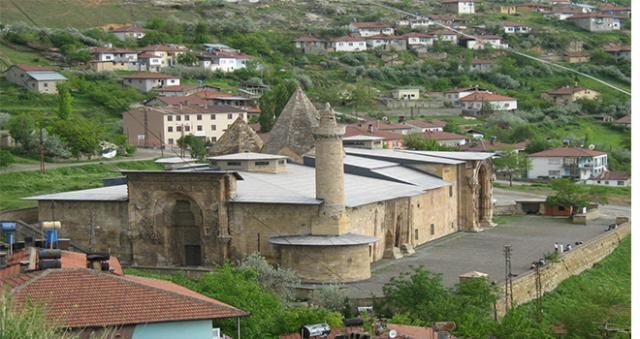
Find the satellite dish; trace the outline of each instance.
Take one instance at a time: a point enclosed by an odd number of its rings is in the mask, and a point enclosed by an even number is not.
[[[595,149],[595,145],[593,144],[591,144],[587,147],[591,150]]]
[[[397,334],[397,331],[395,330],[390,330],[389,335],[388,333],[389,338],[396,338]]]

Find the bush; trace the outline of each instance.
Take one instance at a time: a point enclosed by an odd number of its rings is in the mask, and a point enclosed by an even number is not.
[[[243,260],[240,265],[241,268],[249,268],[254,269],[257,273],[257,279],[260,285],[273,291],[281,297],[284,302],[290,302],[294,299],[293,288],[300,284],[300,279],[298,278],[293,270],[282,268],[275,268],[269,264],[263,256],[256,252],[250,255]]]
[[[339,311],[343,310],[348,294],[344,287],[339,285],[333,284],[328,285],[324,285],[319,288],[313,290],[310,296],[309,301],[314,305],[318,306],[334,311]]]

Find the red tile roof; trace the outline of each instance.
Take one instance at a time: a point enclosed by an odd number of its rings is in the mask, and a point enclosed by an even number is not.
[[[447,123],[445,121],[435,120],[408,120],[406,123],[409,125],[421,128],[433,128],[442,127],[446,126]]]
[[[19,64],[13,65],[26,72],[33,71],[51,71],[51,69],[45,66],[35,65]]]
[[[493,93],[481,92],[477,92],[470,94],[463,97],[459,99],[459,100],[463,102],[484,101],[508,101],[517,100],[515,99],[510,97],[499,95]]]
[[[368,125],[363,123],[361,124],[356,123],[356,124],[347,125],[345,131],[344,137],[349,137],[358,135],[375,136],[384,138],[386,140],[403,140],[403,135],[399,133],[389,132],[390,131],[379,130],[374,128],[371,133],[368,129]]]
[[[243,113],[247,111],[242,108],[226,105],[213,105],[201,106],[191,104],[193,105],[172,106],[172,113],[177,114],[210,114],[233,113]]]
[[[611,14],[605,13],[592,12],[588,13],[577,13],[566,19],[569,20],[576,20],[590,18],[619,18],[616,16]]]
[[[314,36],[310,34],[306,34],[308,35],[302,36],[294,40],[294,42],[322,42],[323,40]]]
[[[439,141],[450,140],[455,140],[466,139],[466,137],[465,136],[453,133],[441,131],[427,131],[422,134],[426,137],[426,138]]]
[[[631,51],[631,47],[630,45],[618,44],[609,44],[603,47],[604,51],[609,52],[617,52],[624,51],[629,52]]]
[[[480,141],[466,144],[461,147],[463,151],[476,152],[489,152],[512,149],[520,151],[526,148],[527,143],[510,144],[498,142],[491,143],[490,141],[482,140]]]
[[[631,123],[631,117],[630,115],[626,115],[614,121],[615,124],[625,124],[630,125]]]
[[[140,72],[142,73],[137,73],[126,75],[123,76],[124,79],[178,79],[179,77],[180,76],[166,74],[162,73],[144,72]]]
[[[157,89],[156,90],[156,91],[161,92],[179,92],[187,90],[190,90],[202,88],[204,87],[202,85],[188,84],[182,84],[184,85],[170,86]]]
[[[365,41],[366,39],[358,35],[346,35],[348,36],[337,37],[332,39],[331,41],[335,42],[339,42],[358,41]]]
[[[160,57],[156,55],[151,53],[145,52],[146,53],[142,53],[138,54],[138,58],[141,59],[159,58]]]
[[[529,155],[529,157],[592,157],[604,155],[608,153],[599,151],[581,148],[571,147],[562,147],[560,148],[550,149],[535,153]]]
[[[0,269],[0,278],[20,275],[20,262],[23,261],[28,260],[29,256],[28,250],[25,249],[14,252],[13,254],[9,259],[6,267]],[[61,251],[61,268],[86,268],[87,266],[86,254],[77,252],[65,251]],[[119,260],[112,255],[109,260],[109,265],[113,273],[119,275],[124,275]]]
[[[400,36],[400,37],[405,38],[432,38],[435,36],[432,34],[423,33],[415,32],[410,32],[405,34]]]
[[[131,25],[127,25],[129,26],[123,26],[116,28],[111,29],[110,32],[143,32],[145,31],[143,28]]]
[[[172,283],[148,278],[126,277],[84,268],[85,269],[52,269],[32,273],[22,279],[28,280],[17,284],[13,281],[13,297],[19,307],[28,301],[31,301],[45,305],[47,318],[69,328],[99,327],[190,320],[228,318],[248,315],[246,312],[194,292]],[[6,283],[4,279],[0,279],[0,286]]]
[[[157,44],[155,45],[150,45],[140,48],[140,50],[147,52],[153,51],[174,52],[180,52],[189,50],[184,46],[180,45],[169,45]]]
[[[125,54],[137,54],[138,52],[136,51],[124,48],[103,47],[94,47],[90,49],[90,52],[95,54],[102,53],[106,53]]]
[[[193,96],[168,96],[158,97],[157,99],[161,102],[165,104],[170,106],[187,105],[198,105],[203,106],[208,103],[206,100],[197,96],[191,95]]]
[[[379,130],[408,130],[412,127],[405,124],[389,122],[390,121],[376,120],[370,120],[368,121],[363,122],[355,123],[359,125],[362,124],[363,126],[368,128],[369,125],[373,125],[374,129]]]
[[[585,88],[579,87],[567,86],[566,86],[547,92],[548,95],[570,95],[586,90]]]
[[[388,324],[387,328],[391,330],[396,330],[398,338],[424,339],[437,339],[438,337],[436,332],[432,328],[416,326],[406,325],[392,324]]]
[[[599,176],[591,178],[591,180],[627,180],[631,178],[631,174],[627,172],[617,171],[606,171],[602,173]]]

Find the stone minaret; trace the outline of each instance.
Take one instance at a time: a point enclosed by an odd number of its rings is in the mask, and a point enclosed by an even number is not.
[[[315,142],[316,198],[324,201],[320,209],[318,221],[312,225],[312,234],[323,235],[340,235],[348,232],[349,222],[345,212],[343,153],[342,137],[345,133],[345,128],[337,124],[334,112],[327,102],[325,109],[320,114],[320,121],[318,127],[313,128],[313,134]]]

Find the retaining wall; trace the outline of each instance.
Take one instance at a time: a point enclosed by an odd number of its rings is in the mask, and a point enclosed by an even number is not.
[[[10,210],[0,211],[0,220],[19,220],[29,224],[33,224],[38,222],[38,207],[27,207],[29,208],[14,209]]]
[[[630,222],[625,222],[614,230],[606,232],[599,236],[581,245],[566,253],[562,254],[558,262],[548,264],[540,269],[542,287],[545,292],[551,291],[557,287],[561,282],[590,268],[596,263],[602,260],[616,249],[622,239],[623,239],[631,233],[631,226]],[[523,304],[535,299],[536,295],[535,273],[533,270],[513,280],[513,307]],[[505,315],[505,300],[503,298],[498,300],[496,307],[499,319]]]

